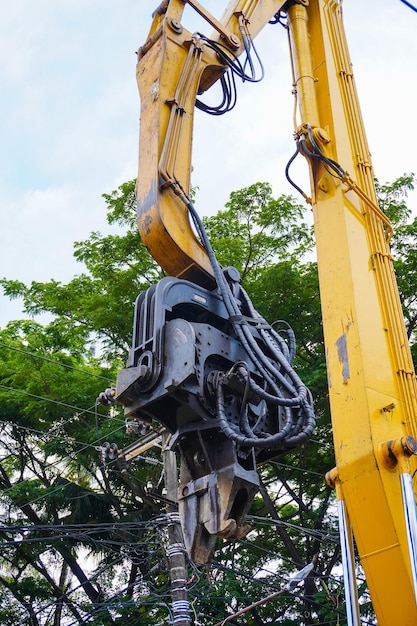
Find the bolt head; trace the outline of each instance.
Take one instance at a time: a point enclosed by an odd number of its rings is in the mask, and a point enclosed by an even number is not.
[[[233,33],[232,32],[229,36],[229,40],[236,46],[238,47],[240,44],[240,40],[238,36]]]
[[[181,34],[183,30],[183,28],[181,24],[178,20],[174,19],[171,19],[170,21],[170,25],[173,30],[178,34]]]

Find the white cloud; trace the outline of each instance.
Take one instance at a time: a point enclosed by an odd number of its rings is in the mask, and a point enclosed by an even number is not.
[[[82,215],[89,209],[88,200],[82,198],[70,187],[52,187],[44,189],[28,190],[13,198],[0,195],[1,210],[8,214],[8,219],[4,221],[0,234],[0,246],[3,252],[7,248],[7,255],[1,269],[2,275],[24,281],[39,280],[46,280],[56,275],[64,280],[70,279],[74,268],[72,261],[72,242],[76,239],[84,236],[85,225],[91,225],[91,218],[82,224]],[[97,218],[97,206],[93,206],[91,214]],[[84,201],[88,204],[83,206]]]
[[[0,208],[2,219],[0,258],[0,275],[26,280],[68,279],[83,268],[73,265],[72,241],[85,239],[91,230],[105,228],[105,205],[100,196],[136,175],[139,105],[135,76],[135,49],[145,41],[151,22],[151,12],[159,2],[124,0],[39,0],[35,3],[18,0],[0,5]],[[235,111],[223,118],[196,116],[193,183],[200,187],[198,206],[203,213],[213,213],[222,208],[231,191],[258,181],[272,182],[275,193],[294,193],[284,177],[284,166],[294,150],[292,121],[293,105],[286,36],[282,28],[267,26],[256,41],[268,73],[264,83],[239,85],[239,99]],[[398,0],[356,2],[349,0],[344,5],[346,29],[376,174],[383,182],[417,169],[414,151],[417,130],[413,120],[416,103],[417,16]],[[207,8],[220,16],[226,1],[206,0]],[[307,168],[300,162],[293,176],[307,184]],[[7,304],[2,297],[0,325],[8,319]]]

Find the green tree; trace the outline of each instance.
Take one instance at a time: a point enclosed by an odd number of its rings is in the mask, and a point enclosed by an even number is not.
[[[79,624],[85,611],[82,607],[101,605],[104,598],[114,591],[110,576],[123,563],[127,577],[138,569],[129,554],[137,554],[137,543],[147,531],[148,521],[160,509],[147,497],[145,484],[136,477],[133,492],[129,474],[122,480],[120,470],[106,468],[98,456],[106,439],[125,444],[124,421],[116,412],[110,420],[95,410],[95,399],[104,386],[108,385],[111,372],[87,354],[87,358],[75,357],[59,346],[55,323],[52,331],[33,322],[15,322],[0,332],[0,377],[2,450],[0,464],[0,481],[3,523],[10,531],[2,533],[2,557],[3,585],[13,597],[13,603],[28,614],[28,624],[65,623],[59,620],[72,616]],[[101,618],[104,623],[115,623],[107,607],[103,603]],[[154,474],[155,470],[146,473],[146,480]],[[4,607],[7,614],[10,597]]]
[[[416,276],[417,268],[417,252],[416,248],[417,218],[408,206],[407,201],[408,192],[414,190],[415,180],[414,174],[404,174],[391,184],[387,183],[381,185],[377,180],[377,190],[381,208],[386,212],[394,228],[394,236],[392,242],[392,249],[400,297],[402,302],[405,321],[413,355],[414,362],[417,362],[416,342],[417,338],[417,294],[414,281],[410,277]]]
[[[167,624],[170,608],[169,584],[164,554],[166,527],[158,448],[151,449],[127,465],[114,462],[109,442],[122,448],[142,434],[126,435],[124,416],[118,407],[98,408],[95,401],[100,391],[111,385],[126,356],[130,341],[134,301],[138,294],[162,276],[137,235],[134,207],[134,180],[104,197],[115,234],[92,233],[86,241],[75,243],[75,256],[85,269],[67,284],[34,282],[28,286],[13,280],[0,281],[7,296],[22,299],[26,313],[33,317],[47,312],[50,320],[42,325],[32,320],[10,322],[0,333],[0,425],[2,432],[0,479],[3,524],[1,532],[2,554],[0,561],[0,621],[10,625],[16,616],[21,624]],[[294,329],[298,342],[296,368],[313,393],[318,420],[317,431],[310,445],[261,467],[262,486],[249,514],[252,531],[240,542],[220,544],[210,569],[189,564],[189,595],[197,623],[213,624],[252,602],[282,588],[297,569],[314,561],[316,574],[295,590],[253,610],[245,617],[247,624],[343,624],[343,587],[335,566],[339,561],[339,547],[332,492],[325,486],[324,475],[334,465],[327,394],[317,273],[311,253],[313,235],[303,220],[304,210],[287,195],[274,199],[268,184],[259,183],[231,194],[225,209],[204,222],[220,263],[236,265],[259,313],[285,331],[284,319]],[[404,176],[390,185],[378,186],[383,209],[389,214],[398,232],[394,243],[399,283],[411,340],[415,343],[414,254],[412,243],[417,226],[405,204],[406,193],[414,184],[414,176]],[[364,614],[368,611],[366,589],[363,585]]]

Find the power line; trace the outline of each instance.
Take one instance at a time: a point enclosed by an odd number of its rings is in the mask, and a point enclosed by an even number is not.
[[[119,528],[126,530],[139,526],[146,528],[150,531],[155,527],[162,526],[166,523],[166,518],[159,517],[143,522],[118,522],[98,525],[104,529],[112,529]],[[109,608],[127,608],[130,602],[115,602],[116,599],[128,591],[129,586],[118,591],[114,596],[104,601],[100,607],[94,606],[88,613],[84,615],[83,619],[88,621],[102,610]],[[235,568],[230,568],[220,563],[214,563],[212,567],[232,572],[237,577],[243,577],[252,582],[262,586],[266,585],[270,588],[276,588],[269,579],[261,578],[255,578],[244,572],[240,572]],[[69,525],[68,527],[43,525],[43,527],[34,527],[37,529],[62,531],[63,530],[79,530],[92,531],[98,529],[94,525],[84,524],[78,525]],[[144,605],[152,603],[150,599],[152,597],[161,601],[161,594],[151,594],[144,597],[140,597],[131,602],[132,606],[139,602]],[[22,526],[9,529],[0,527],[0,531],[10,531],[18,533],[25,529],[33,530],[33,526]],[[106,565],[102,571],[107,571],[110,567],[114,567],[117,563],[113,561],[112,563]],[[312,604],[319,607],[326,606],[313,600]],[[97,545],[106,545],[105,540],[98,540]],[[344,612],[334,609],[335,614],[342,614]],[[71,532],[67,537],[68,538],[75,536]],[[156,542],[158,547],[157,551],[161,548],[160,543]],[[72,594],[77,588],[73,588],[70,593]],[[143,581],[135,581],[134,585]],[[125,554],[122,558],[129,557]],[[330,606],[328,610],[334,610]],[[119,543],[123,546],[123,541]],[[242,599],[247,599],[247,597],[242,597]],[[80,538],[77,534],[75,537]]]
[[[86,535],[108,531],[115,531],[122,530],[127,533],[132,532],[140,528],[152,530],[159,527],[165,527],[171,518],[170,514],[157,516],[146,520],[139,520],[129,521],[117,520],[109,522],[70,524],[15,524],[11,525],[3,524],[0,525],[0,533],[14,534],[33,533],[42,533],[55,534],[57,538],[61,538],[61,535],[68,537],[77,537],[81,532]],[[8,543],[3,541],[2,546]],[[39,539],[35,537],[30,540],[35,539]],[[43,537],[38,538],[43,540]]]
[[[74,418],[70,418],[63,423],[57,424],[47,431],[43,431],[34,428],[9,421],[0,419],[0,423],[32,434],[38,435],[40,439],[47,440],[57,438],[56,431],[69,423]],[[90,447],[94,448],[95,450],[102,437],[96,439],[89,443],[83,441],[79,441],[71,437],[71,441],[72,443],[81,445],[83,447],[72,452],[71,455],[81,452]],[[116,422],[120,422],[122,424],[107,434],[106,432],[106,438],[120,431],[125,424],[125,420],[121,420],[112,417],[111,420]],[[65,461],[70,455],[61,458],[60,461]],[[45,464],[47,468],[50,464]],[[77,417],[82,414],[78,414]]]
[[[82,542],[82,539],[97,543],[97,545],[103,545],[108,548],[124,545],[126,545],[126,542],[106,542],[106,540],[102,540],[91,537],[87,534],[87,538],[82,532],[80,528],[76,533],[75,528],[73,534],[66,534],[67,538],[77,539]],[[41,396],[37,396],[34,394],[30,394],[21,390],[17,390],[12,388],[8,388],[10,389],[24,394],[33,397],[65,406],[77,410],[82,412],[80,413],[94,413],[88,409],[84,410],[76,407],[48,399]],[[268,522],[269,523],[277,523],[273,520],[269,520],[266,518],[258,517],[257,522],[262,523]],[[301,531],[305,532],[305,530],[298,526],[284,522],[286,524],[301,532]],[[259,584],[267,584],[263,581],[250,577],[251,580]],[[236,569],[231,569],[237,577],[238,575],[242,576],[243,574],[238,572]],[[104,603],[106,607],[111,607],[111,599],[110,599]],[[19,428],[23,428],[29,431],[30,430],[35,431],[35,429],[31,429],[17,425],[14,425]],[[30,505],[38,500],[42,499],[43,495],[29,503]],[[94,608],[90,616],[92,617],[98,613]],[[71,458],[71,456],[78,453],[79,451],[73,453],[64,458]],[[88,444],[83,447],[93,447],[93,444]],[[123,593],[122,589],[115,597],[119,597],[119,595]],[[40,434],[45,435],[42,431],[36,431]],[[117,428],[114,432],[118,432],[121,428]],[[7,388],[5,385],[0,385],[0,387]],[[86,619],[90,619],[87,613]],[[36,528],[33,530],[37,530],[37,526]],[[86,529],[84,532],[87,533]],[[81,452],[83,449],[81,447]]]
[[[93,414],[96,419],[97,415],[97,411],[96,410],[98,405],[96,401],[94,405],[92,405],[87,409],[85,409],[45,397],[45,396],[36,395],[17,388],[1,384],[0,383],[0,388],[6,389],[7,391],[11,391],[34,398],[40,400],[58,405],[64,406],[66,408],[70,408],[76,411],[77,413],[76,417],[78,418],[85,413]],[[120,419],[114,416],[110,416],[113,421],[118,421],[125,424],[125,419]],[[91,409],[95,409],[94,411]]]
[[[87,370],[84,370],[80,368],[63,363],[35,353],[0,342],[0,346],[29,356],[32,358],[35,358],[41,360],[72,370],[94,377],[104,380],[107,382],[112,382],[112,379],[101,375],[96,374]]]
[[[72,439],[73,443],[81,444],[81,447],[67,454],[66,456],[59,459],[59,463],[64,463],[68,460],[76,459],[80,453],[89,448],[93,448],[96,453],[101,443],[101,436],[89,443],[80,442]],[[0,424],[10,425],[15,428],[42,436],[51,438],[56,436],[52,429],[47,432],[41,431],[25,426],[18,424],[0,420]],[[114,421],[120,421],[122,425],[105,434],[108,439],[113,435],[121,431],[125,426],[125,421],[114,418],[110,418]],[[42,500],[46,496],[42,495],[25,503],[27,505],[31,505]],[[55,461],[44,465],[45,469],[54,468],[58,465]],[[58,486],[53,490],[48,491],[48,496],[61,490],[62,486]],[[137,477],[132,475],[137,482],[146,487],[146,481],[142,480]],[[1,491],[5,496],[9,491],[13,490],[13,484],[12,486]],[[115,460],[105,466],[109,468],[117,461]]]
[[[84,614],[82,623],[86,623],[86,619],[96,615],[104,610],[120,607],[137,606],[137,600],[118,602],[115,601],[119,596],[125,593],[131,588],[144,583],[143,579],[139,579],[119,590],[112,596],[106,600],[100,601],[99,605],[92,604],[93,608]],[[106,559],[105,563],[89,577],[89,581],[93,582],[102,574],[122,563],[130,556],[125,553],[120,554],[120,550],[117,550],[111,562]],[[38,614],[43,613],[47,608],[51,607],[64,598],[67,598],[72,605],[76,606],[80,609],[84,606],[85,602],[75,601],[70,598],[74,593],[83,589],[85,583],[81,583],[59,597],[35,610]],[[154,605],[157,600],[161,601],[163,595],[148,591],[147,595],[139,599],[142,605]],[[167,521],[162,519],[163,515],[144,523],[150,526],[149,531],[152,526],[156,527]],[[112,528],[122,526],[134,526],[135,522],[117,522],[104,525]],[[161,544],[155,539],[155,548],[152,554],[156,555],[161,550]],[[138,547],[138,543],[132,544],[129,547]],[[80,623],[77,618],[72,624]],[[148,540],[145,545],[148,550],[149,544]],[[147,557],[151,552],[147,550]],[[48,529],[47,524],[43,528]],[[97,545],[100,545],[100,541],[97,541]],[[61,525],[59,528],[64,529]]]
[[[235,568],[228,567],[218,562],[212,563],[217,569],[228,571],[232,573],[237,577],[243,578],[251,582],[279,591],[276,585],[267,579],[263,578],[253,578],[251,575],[239,570]],[[308,599],[309,603],[321,609],[325,608],[333,612],[337,615],[342,616],[346,615],[344,611],[335,607],[331,607],[310,597]],[[304,596],[292,591],[291,596],[296,599],[303,601],[305,600]],[[283,581],[287,581],[286,577],[276,574],[275,576]],[[362,621],[362,624],[371,626],[372,622]],[[246,595],[243,599],[248,602],[248,598]],[[319,578],[324,578],[321,574]],[[296,565],[294,569],[298,569]],[[339,583],[341,582],[336,579]]]
[[[291,465],[278,461],[269,460],[268,463],[275,466],[282,467],[286,469],[294,470],[320,478],[323,480],[323,474],[301,467],[295,465]]]
[[[417,12],[417,7],[413,6],[411,3],[406,0],[401,0],[401,2],[414,11]]]
[[[95,415],[95,412],[90,409],[96,405],[94,405],[89,409],[82,409],[79,407],[48,398],[34,394],[28,392],[23,390],[12,387],[6,385],[0,384],[0,388],[2,388],[8,391],[12,391],[32,398],[44,401],[77,411],[78,415],[79,416],[85,413],[89,413]]]
[[[116,602],[118,598],[129,590],[129,588],[141,583],[143,581],[139,580],[123,588],[111,597],[104,601],[100,607],[94,606],[88,613],[83,616],[84,623],[91,618],[95,616],[103,610],[111,608],[117,609],[117,607],[126,608],[130,605],[137,606],[138,602],[143,605],[153,604],[157,598],[160,602],[162,598],[162,594],[156,594],[152,593],[135,599],[130,602]],[[266,585],[269,587],[275,588],[270,582],[264,579],[256,579],[243,572],[239,572],[236,568],[229,568],[217,563],[215,567],[231,571],[234,575],[239,577],[243,576],[253,582],[259,585]],[[122,560],[118,560],[106,565],[101,571],[104,572],[113,567]],[[82,584],[72,589],[70,593],[72,594],[78,589],[82,588]],[[315,602],[313,604],[320,607],[325,605]],[[118,522],[116,526],[125,526],[125,524]],[[98,577],[98,571],[91,580]],[[335,613],[344,614],[340,611],[335,610]],[[133,525],[130,523],[126,523],[127,526]],[[242,596],[242,600],[248,597]],[[71,623],[76,625],[77,621]],[[43,606],[42,610],[48,607]],[[159,518],[158,523],[162,522]],[[70,594],[64,594],[68,597]],[[115,525],[109,524],[110,527]]]
[[[64,463],[68,460],[74,459],[74,455],[76,458],[82,452],[88,448],[92,448],[95,450],[98,443],[100,443],[99,439],[87,444],[83,444],[82,447],[74,451],[59,459],[59,463]],[[37,498],[32,499],[32,500],[25,503],[25,505],[31,505],[43,499],[46,496],[42,495]],[[55,468],[58,463],[54,462],[44,464],[45,469]],[[123,426],[120,426],[115,429],[109,433],[107,433],[107,436],[113,435],[121,430]],[[48,496],[52,494],[61,490],[61,486],[59,486],[52,491],[48,491]],[[25,430],[32,430],[27,427],[21,426],[17,424],[13,424],[14,427],[19,428]],[[11,487],[3,490],[2,491],[3,494],[7,495],[8,491],[13,490],[13,484]],[[4,422],[7,424],[9,422]]]
[[[277,526],[284,526],[291,529],[302,533],[307,534],[312,537],[324,541],[336,544],[336,545],[340,543],[339,537],[337,533],[332,534],[302,526],[297,525],[283,520],[277,520],[270,518],[263,517],[252,515],[247,515],[246,518],[249,522],[252,520],[260,524],[267,524]]]
[[[292,529],[309,535],[322,541],[326,541],[338,544],[338,539],[335,534],[333,537],[332,534],[304,527],[287,522],[283,520],[273,520],[269,518],[257,516],[248,516],[248,520],[252,520],[256,523],[261,524],[278,525],[285,526]],[[96,451],[96,444],[98,440],[95,442],[86,444],[83,442],[76,442],[83,446],[60,460],[64,463],[66,459],[71,458],[88,448],[94,448]],[[53,436],[52,432],[47,433],[31,428],[15,424],[14,426],[20,429],[38,434],[42,436],[48,435]],[[33,504],[37,501],[42,499],[43,495],[38,498],[26,504]],[[121,428],[117,428],[109,434],[118,432]],[[146,481],[139,481],[144,485]],[[7,493],[8,489],[3,492]],[[56,489],[59,490],[60,486]],[[2,422],[6,424],[8,422]]]
[[[248,518],[258,523],[266,523],[268,524],[285,526],[301,532],[306,533],[313,537],[317,538],[323,541],[328,541],[338,543],[338,539],[333,538],[330,534],[289,523],[283,520],[271,520],[273,519],[257,516],[248,516]],[[86,449],[90,447],[96,449],[95,443],[101,440],[97,439],[94,443],[75,442],[82,445],[82,448],[69,454],[60,461],[64,462],[66,458],[70,458]],[[31,432],[35,433],[41,436],[49,435],[52,436],[53,432],[46,433],[35,429],[15,424],[13,425],[16,427]],[[92,412],[88,409],[84,410],[78,409],[84,412]],[[121,428],[116,428],[113,433],[118,432]],[[30,504],[37,502],[35,500],[26,504]],[[50,401],[47,397],[42,399]],[[3,423],[8,424],[8,422],[3,421]],[[139,481],[144,484],[144,481]]]
[[[37,612],[38,614],[42,613],[48,608],[55,605],[60,600],[66,597],[70,600],[70,595],[72,595],[77,591],[82,590],[84,586],[84,583],[80,583],[80,584],[70,590],[46,605],[41,607]],[[111,567],[117,565],[117,563],[121,563],[124,557],[122,557],[102,567],[91,576],[89,580],[90,582],[94,581],[99,577],[100,573],[104,573]],[[79,602],[70,601],[72,604],[77,606],[79,610],[81,607]],[[101,607],[105,606],[107,611],[110,607],[105,603],[101,602],[99,606]],[[75,622],[71,622],[74,624],[80,623],[78,617]],[[82,623],[85,623],[85,615],[84,615]]]

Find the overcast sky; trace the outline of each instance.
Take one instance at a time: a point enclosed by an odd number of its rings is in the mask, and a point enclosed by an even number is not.
[[[136,49],[145,42],[156,0],[16,0],[0,5],[0,203],[1,211],[0,248],[0,276],[26,281],[66,280],[84,269],[72,259],[73,242],[86,239],[92,230],[106,232],[105,207],[101,194],[136,176],[139,115],[139,103],[135,78]],[[199,187],[197,206],[203,214],[213,213],[222,208],[230,192],[258,181],[271,182],[275,194],[294,192],[285,181],[284,168],[293,151],[291,79],[285,31],[268,25],[256,40],[268,77],[260,85],[240,85],[237,109],[222,118],[197,115],[193,157],[193,184]],[[405,172],[416,172],[417,46],[417,15],[399,0],[344,0],[345,25],[376,175],[382,182],[391,181]],[[20,315],[20,306],[0,295],[0,326]],[[227,2],[220,0],[205,0],[203,4],[219,18]],[[417,194],[411,194],[410,205],[417,211]]]

